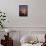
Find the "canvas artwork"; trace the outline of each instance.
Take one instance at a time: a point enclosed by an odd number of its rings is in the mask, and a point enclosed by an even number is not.
[[[28,16],[28,5],[19,5],[19,16]]]

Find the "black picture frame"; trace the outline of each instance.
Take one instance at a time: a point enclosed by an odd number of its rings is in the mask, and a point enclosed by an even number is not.
[[[19,16],[28,16],[28,5],[19,5]]]

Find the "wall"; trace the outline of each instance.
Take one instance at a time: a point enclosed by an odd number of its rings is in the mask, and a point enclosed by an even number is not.
[[[8,29],[11,29],[13,31],[14,30],[14,31],[20,31],[20,36],[23,35],[26,33],[27,34],[29,32],[30,33],[31,31],[38,31],[39,32],[39,31],[45,31],[46,34],[46,0],[32,0],[32,8],[31,8],[31,0],[0,0],[0,8],[2,11],[6,12],[7,18],[8,19],[8,22],[5,23],[5,26],[8,27]],[[19,12],[18,11],[19,11],[19,4],[26,4],[29,5],[29,8],[28,11],[29,11],[28,17],[19,17]],[[31,15],[31,11],[32,11],[32,15]],[[24,33],[23,31],[27,31]],[[16,37],[17,37],[17,34],[16,34]],[[31,10],[31,9],[33,9]],[[17,40],[18,40],[18,39]]]
[[[0,8],[2,11],[6,12],[7,18],[8,19],[8,22],[7,22],[6,27],[46,27],[46,0],[32,0],[32,8],[31,8],[31,0],[0,0]],[[19,17],[19,6],[20,4],[25,4],[26,5],[27,3],[28,7],[29,8],[28,11],[30,11],[28,12],[28,17]],[[32,12],[32,15],[31,15],[31,12]],[[31,10],[31,9],[33,9]]]

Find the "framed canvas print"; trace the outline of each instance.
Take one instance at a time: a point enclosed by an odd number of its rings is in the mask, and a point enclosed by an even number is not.
[[[19,16],[28,16],[28,5],[19,5]]]

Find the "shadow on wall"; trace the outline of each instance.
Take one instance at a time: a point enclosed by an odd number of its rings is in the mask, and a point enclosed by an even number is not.
[[[13,41],[13,46],[21,46],[21,45],[20,41],[14,40]]]

